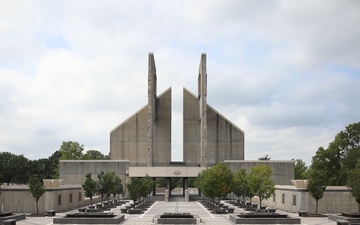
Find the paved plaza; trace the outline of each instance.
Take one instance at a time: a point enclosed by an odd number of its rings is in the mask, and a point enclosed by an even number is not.
[[[172,213],[177,212],[179,213],[188,212],[201,218],[202,224],[207,225],[229,225],[234,224],[229,219],[229,214],[215,214],[211,213],[198,202],[197,201],[189,202],[172,202],[156,201],[145,213],[141,214],[133,215],[125,214],[125,220],[119,224],[124,225],[142,225],[153,224],[153,218],[157,215],[165,213],[163,212],[168,212]],[[54,217],[28,217],[24,220],[18,221],[16,225],[51,225]],[[336,222],[330,220],[326,217],[317,218],[307,217],[301,217],[302,224],[315,225],[336,225]],[[115,214],[121,214],[120,207],[118,207],[111,210]],[[57,213],[55,217],[61,217],[65,215],[65,213]],[[235,207],[235,214],[240,213],[241,209]],[[289,217],[295,217],[298,215],[289,213]],[[79,210],[73,210],[76,212]]]

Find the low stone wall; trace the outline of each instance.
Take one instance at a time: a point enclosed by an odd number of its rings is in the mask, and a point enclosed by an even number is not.
[[[106,218],[94,217],[90,218],[80,217],[70,217],[54,218],[53,221],[54,224],[117,224],[121,223],[124,219],[125,218],[124,215],[118,215],[112,218]]]
[[[62,212],[81,207],[86,205],[90,205],[90,198],[84,198],[82,187],[78,185],[65,185],[54,188],[48,188],[41,198],[39,200],[38,205],[40,214],[44,214],[48,210],[54,210],[57,212]],[[27,185],[12,185],[10,186],[1,186],[0,205],[0,209],[4,211],[8,211],[16,213],[36,213],[36,204],[34,199]],[[100,197],[93,197],[93,203],[100,202]]]
[[[301,219],[299,218],[289,218],[291,217],[285,218],[242,218],[237,215],[233,214],[232,213],[229,217],[230,221],[231,221],[236,224],[301,224]]]
[[[285,185],[276,185],[275,196],[263,201],[262,203],[267,206],[290,212],[306,211],[313,215],[316,211],[316,202],[311,196],[309,192],[306,188],[296,188],[295,186]],[[357,212],[358,208],[358,205],[349,190],[346,186],[328,186],[325,191],[323,198],[319,200],[318,213],[328,213],[351,212]]]

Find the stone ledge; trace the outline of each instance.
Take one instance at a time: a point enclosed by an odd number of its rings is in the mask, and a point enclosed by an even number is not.
[[[59,218],[54,218],[53,220],[53,224],[118,224],[124,220],[124,215],[119,215],[112,218],[73,218],[75,217],[69,218],[65,217]]]
[[[19,214],[13,213],[13,214],[3,217],[0,218],[0,225],[3,221],[11,219],[21,220],[26,218],[26,215],[24,214]]]
[[[242,218],[237,215],[231,214],[233,215],[229,215],[229,218],[233,223],[238,224],[301,224],[301,219],[299,218],[256,218]]]

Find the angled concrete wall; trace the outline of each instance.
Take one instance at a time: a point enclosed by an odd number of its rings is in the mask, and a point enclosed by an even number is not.
[[[154,127],[153,148],[152,155],[153,161],[152,166],[168,166],[171,161],[171,90],[170,88],[166,91],[156,99],[156,118],[154,122]]]
[[[228,120],[214,109],[208,105],[207,128],[208,126],[207,141],[207,146],[208,166],[212,166],[220,162],[227,160],[244,160],[244,132],[239,128]]]
[[[187,166],[201,166],[200,141],[200,119],[199,103],[197,98],[189,91],[184,88],[183,93],[183,160]]]
[[[207,145],[206,149],[207,161],[207,166],[211,167],[220,162],[224,162],[224,160],[244,160],[244,132],[207,104]],[[201,131],[200,118],[199,101],[197,97],[188,90],[184,89],[184,104],[183,111],[184,119],[183,123],[184,125],[184,161],[186,166],[201,166],[202,161],[201,148]]]
[[[128,119],[111,131],[110,136],[110,158],[113,160],[129,160],[133,166],[147,166],[147,109],[148,108],[144,107]]]
[[[110,158],[113,160],[129,160],[131,166],[148,166],[148,147],[148,108],[145,106],[132,116],[110,132]],[[169,165],[171,158],[171,89],[168,89],[156,99],[155,104],[156,119],[152,123],[152,140],[151,161],[152,166],[164,166]]]

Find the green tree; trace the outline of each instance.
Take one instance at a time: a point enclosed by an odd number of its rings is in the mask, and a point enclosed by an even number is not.
[[[55,160],[50,157],[48,158],[43,158],[35,160],[29,161],[29,171],[31,171],[31,174],[37,174],[40,180],[41,179],[56,179],[58,176],[58,170],[57,172],[59,160],[57,159],[55,159]]]
[[[351,190],[352,195],[355,199],[358,204],[358,210],[360,213],[360,160],[359,160],[356,165],[354,169],[350,170],[349,174],[348,185],[349,189]]]
[[[159,177],[161,178],[156,178],[156,186],[159,187],[166,187],[167,184],[166,179],[165,177]]]
[[[100,152],[101,151],[95,150],[88,150],[82,157],[81,159],[86,160],[104,160],[106,159],[105,155]]]
[[[58,151],[56,151],[49,157],[50,165],[51,165],[49,171],[50,169],[53,174],[52,178],[54,179],[58,179],[59,177],[59,161],[62,155],[60,151],[56,150]]]
[[[96,187],[97,191],[101,198],[101,204],[102,202],[104,197],[106,196],[108,200],[113,192],[114,185],[114,181],[115,173],[113,172],[106,172],[108,173],[100,172],[102,173],[98,174],[98,179]]]
[[[308,168],[303,160],[299,159],[296,159],[295,162],[295,179],[304,179],[308,178],[306,176],[306,172]]]
[[[275,184],[272,177],[272,171],[270,167],[264,165],[260,165],[252,168],[252,170],[248,177],[248,183],[250,191],[254,196],[258,196],[260,201],[260,207],[262,203],[262,199],[267,199],[273,195],[275,191],[275,187],[274,189]]]
[[[342,168],[340,161],[341,157],[340,153],[336,147],[333,143],[330,143],[328,148],[324,149],[323,147],[319,147],[315,155],[312,159],[311,169],[313,170],[322,171],[323,178],[325,179],[325,184],[331,186],[339,186],[344,185],[344,182],[346,182],[346,177]]]
[[[249,188],[248,189],[247,180],[246,170],[244,169],[240,169],[235,173],[234,177],[233,186],[233,192],[238,198],[239,200],[240,196],[242,196],[244,200]]]
[[[106,173],[102,172],[97,176],[98,178],[96,185],[97,194],[99,194],[101,199],[101,204],[103,201],[103,197],[107,194],[107,190],[108,191],[105,183],[105,179],[104,178],[105,174]]]
[[[0,155],[0,183],[5,183],[8,185],[11,183],[24,184],[28,183],[29,177],[29,160],[22,155],[16,155],[9,152],[1,152]]]
[[[131,199],[135,202],[134,203],[138,201],[141,197],[142,196],[143,184],[141,180],[141,178],[133,177],[132,176],[129,183],[127,183],[127,186],[128,192],[130,199]]]
[[[39,214],[38,207],[38,202],[40,198],[45,192],[46,190],[42,182],[36,175],[32,175],[29,180],[29,188],[31,193],[35,200],[36,204],[36,213]]]
[[[143,206],[144,206],[146,198],[148,197],[153,189],[154,183],[152,179],[146,174],[146,176],[141,178],[140,181],[141,179],[142,186],[141,197],[142,197],[144,201],[143,202]]]
[[[60,147],[59,151],[61,154],[61,160],[78,160],[82,158],[83,156],[83,154],[84,146],[79,144],[78,142],[67,141],[67,142],[64,141]]]
[[[349,124],[344,131],[339,132],[335,137],[335,139],[331,142],[329,144],[328,148],[320,147],[313,158],[311,168],[322,171],[325,177],[326,185],[339,186],[346,185],[348,180],[347,177],[349,171],[355,168],[356,163],[360,158],[360,122],[357,123]]]
[[[97,182],[92,179],[92,175],[91,173],[87,173],[85,176],[86,178],[83,185],[82,185],[84,192],[84,194],[85,196],[90,198],[91,205],[92,207],[92,200],[93,196],[97,193],[96,186],[97,188]]]
[[[107,198],[108,201],[111,195],[114,191],[113,192],[114,187],[115,173],[116,172],[108,172],[104,174],[103,179],[103,187],[105,195]]]
[[[122,181],[119,176],[114,176],[114,185],[112,191],[113,197],[114,195],[114,199],[115,201],[115,197],[117,194],[119,198],[120,194],[122,194],[124,190],[123,189]]]
[[[215,166],[209,169],[205,170],[205,172],[201,186],[203,191],[205,195],[209,197],[214,201],[215,197],[217,197],[220,203],[220,198],[225,196],[229,193],[231,192],[233,179],[233,174],[230,169],[226,167],[225,163],[220,163]]]
[[[204,179],[205,171],[204,169],[203,171],[199,172],[196,178],[195,177],[194,186],[198,189],[199,193],[202,192],[202,183]]]
[[[311,169],[309,173],[308,185],[307,188],[313,198],[315,199],[316,203],[316,214],[318,214],[318,202],[323,196],[324,192],[326,188],[326,180],[322,170]]]

